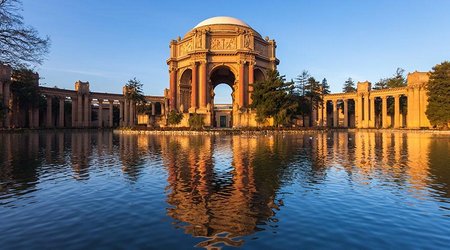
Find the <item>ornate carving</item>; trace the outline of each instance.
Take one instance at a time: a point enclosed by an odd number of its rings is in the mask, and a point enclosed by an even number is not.
[[[255,51],[259,52],[261,56],[262,55],[267,56],[268,53],[267,46],[266,46],[263,44],[259,43],[255,43]]]
[[[181,49],[180,54],[183,55],[187,54],[188,52],[192,51],[192,40],[190,40],[186,42],[181,45]]]
[[[250,38],[250,32],[245,32],[244,35],[244,47],[246,48],[250,48],[251,46],[250,41],[251,43]]]
[[[202,48],[202,32],[198,31],[197,31],[195,36],[196,42],[196,48]]]
[[[211,43],[211,49],[218,50],[231,50],[236,49],[236,38],[212,38]]]

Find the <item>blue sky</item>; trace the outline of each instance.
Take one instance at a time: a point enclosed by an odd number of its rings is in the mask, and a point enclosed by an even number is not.
[[[250,25],[264,37],[269,36],[277,41],[277,56],[281,62],[278,69],[288,79],[294,78],[305,69],[318,79],[327,78],[333,92],[340,91],[346,78],[351,77],[356,81],[368,80],[372,82],[392,75],[398,66],[408,71],[428,71],[436,64],[450,59],[450,0],[370,1],[232,1],[187,1],[71,0],[23,0],[25,22],[33,26],[43,35],[50,35],[52,42],[51,50],[44,64],[36,68],[42,78],[41,85],[73,89],[75,80],[90,81],[92,91],[120,93],[122,86],[130,79],[136,76],[144,85],[144,92],[148,95],[162,95],[164,89],[170,85],[166,60],[169,55],[169,41],[183,35],[201,21],[214,16],[231,16],[241,19]],[[215,95],[219,99],[223,88]]]

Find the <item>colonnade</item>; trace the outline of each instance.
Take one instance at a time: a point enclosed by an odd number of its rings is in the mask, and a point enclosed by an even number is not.
[[[351,127],[349,121],[349,114],[352,111],[354,115],[355,128],[403,128],[419,128],[430,127],[431,125],[425,113],[428,102],[426,87],[429,77],[429,73],[425,72],[414,72],[408,74],[407,81],[407,86],[403,87],[381,89],[377,90],[371,89],[371,82],[358,82],[356,91],[349,93],[340,93],[325,95],[323,99],[323,105],[318,108],[317,116],[313,116],[317,126],[336,127]],[[348,110],[350,101],[354,103],[354,110]],[[328,102],[332,102],[332,111],[327,110]],[[340,111],[342,111],[343,123],[340,122]],[[393,110],[388,113],[388,106],[393,106]],[[327,118],[328,115],[332,116],[332,120]],[[381,122],[377,120],[381,118]]]
[[[396,94],[388,94],[380,95],[376,93],[355,93],[355,97],[350,96],[346,97],[329,95],[324,98],[324,105],[319,108],[319,115],[317,119],[317,125],[321,126],[336,127],[350,127],[351,123],[349,119],[351,111],[353,111],[354,117],[354,126],[358,128],[373,128],[377,127],[376,120],[376,101],[377,99],[381,100],[380,113],[377,117],[382,120],[380,128],[387,128],[391,127],[396,128],[406,127],[403,117],[404,114],[400,112],[401,110],[401,105],[400,98],[407,95],[398,93]],[[394,110],[393,115],[388,115],[388,98],[393,98],[394,102],[393,104]],[[326,108],[328,102],[332,102],[332,112],[328,112]],[[349,109],[349,104],[352,100],[354,103],[354,110],[350,110]],[[328,125],[327,121],[328,115],[331,115],[332,119]]]

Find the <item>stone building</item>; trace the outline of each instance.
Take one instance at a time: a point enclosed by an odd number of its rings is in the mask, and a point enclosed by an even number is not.
[[[170,41],[170,56],[167,62],[170,74],[170,86],[169,91],[170,109],[182,112],[188,115],[195,113],[203,115],[206,126],[218,127],[217,119],[214,107],[214,88],[220,84],[226,84],[232,88],[232,108],[229,114],[232,120],[230,124],[234,127],[251,126],[256,126],[253,111],[248,108],[251,103],[251,84],[256,81],[263,80],[268,69],[275,69],[279,62],[275,55],[276,43],[268,37],[264,38],[256,31],[243,21],[230,17],[213,17],[199,23],[183,37]]]

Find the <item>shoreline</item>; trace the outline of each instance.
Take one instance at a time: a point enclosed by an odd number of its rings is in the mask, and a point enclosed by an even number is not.
[[[227,128],[228,129],[213,128],[198,130],[190,130],[186,128],[165,128],[161,129],[133,128],[41,128],[37,129],[21,128],[16,129],[0,129],[0,134],[5,133],[25,133],[32,132],[63,131],[111,131],[117,134],[159,134],[182,135],[209,135],[214,134],[237,135],[250,135],[283,134],[299,134],[316,133],[339,132],[377,132],[386,133],[384,132],[393,133],[424,133],[433,134],[450,135],[450,130],[417,129],[386,129],[364,128],[259,128],[243,128],[239,129]]]

